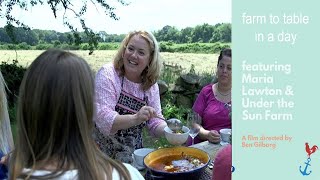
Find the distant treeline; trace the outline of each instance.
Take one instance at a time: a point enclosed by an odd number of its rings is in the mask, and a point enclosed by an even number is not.
[[[160,30],[152,32],[154,34],[158,41],[160,41],[179,44],[184,43],[217,43],[215,42],[230,43],[231,41],[231,23],[221,23],[214,25],[205,24],[194,27],[189,27],[179,30],[173,26],[165,26]],[[52,44],[56,46],[62,44],[67,44],[72,45],[80,41],[82,45],[82,43],[88,43],[88,39],[83,31],[75,34],[68,32],[63,33],[52,30],[38,30],[40,29],[27,30],[21,27],[14,27],[13,32],[14,38],[12,40],[8,35],[6,30],[6,26],[0,29],[0,44],[19,44],[21,43],[32,46],[36,46],[42,44]],[[125,34],[108,34],[104,31],[97,32],[97,37],[99,42],[110,43],[121,42],[125,36]]]
[[[170,42],[162,42],[164,41],[160,42],[160,51],[163,52],[169,52],[192,53],[202,53],[206,54],[213,53],[217,53],[221,51],[222,49],[230,47],[230,43],[222,43],[218,42],[214,43],[188,43],[178,44]],[[38,44],[34,46],[28,45],[28,44],[24,42],[17,44],[10,44],[8,43],[0,45],[0,50],[45,50],[51,48],[58,48],[68,50],[89,50],[89,44],[87,43],[83,43],[79,45],[72,45],[64,43],[63,44],[55,42],[56,43],[50,44],[47,43],[43,44]],[[120,42],[111,43],[107,43],[103,42],[98,44],[98,45],[95,50],[116,50],[120,47]]]

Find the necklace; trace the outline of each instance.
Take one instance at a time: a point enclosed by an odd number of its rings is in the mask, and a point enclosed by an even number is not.
[[[217,83],[217,92],[221,95],[223,96],[227,96],[231,94],[231,90],[228,91],[230,92],[223,94],[225,93],[221,93],[219,90],[219,83]]]

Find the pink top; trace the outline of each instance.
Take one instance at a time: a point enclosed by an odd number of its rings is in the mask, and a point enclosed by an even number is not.
[[[213,175],[212,180],[231,180],[231,176],[232,158],[232,147],[230,144],[218,151],[216,156],[214,160],[213,173]]]
[[[231,128],[231,120],[229,116],[229,111],[225,106],[226,103],[224,103],[216,99],[214,93],[213,94],[212,84],[210,84],[203,87],[203,88],[199,94],[193,106],[193,110],[199,114],[201,116],[202,120],[202,125],[204,129],[209,130],[216,130],[219,132],[220,129],[225,128]],[[196,137],[195,139],[195,143],[198,143],[203,141]],[[189,146],[191,143],[190,137],[188,141],[188,142]]]
[[[100,132],[106,135],[109,135],[115,118],[119,113],[115,111],[115,107],[119,98],[121,90],[122,77],[119,76],[114,67],[113,64],[106,64],[99,70],[96,76],[95,81],[95,96],[97,112],[95,120],[96,125]],[[132,82],[124,77],[123,80],[123,90],[132,95],[143,100],[144,96],[148,97],[148,105],[155,109],[157,114],[161,115],[161,106],[160,101],[159,88],[157,83],[150,87],[150,89],[144,92],[141,88],[141,84]],[[147,127],[151,133],[154,134],[155,130],[160,123],[166,123],[162,120],[157,118],[153,118],[147,121]]]

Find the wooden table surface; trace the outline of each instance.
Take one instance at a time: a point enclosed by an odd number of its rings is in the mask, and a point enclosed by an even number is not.
[[[192,147],[200,149],[208,153],[212,161],[213,160],[214,160],[216,154],[218,150],[222,148],[223,146],[218,143],[217,144],[211,143],[207,141],[205,141],[203,142],[189,146],[190,147]]]

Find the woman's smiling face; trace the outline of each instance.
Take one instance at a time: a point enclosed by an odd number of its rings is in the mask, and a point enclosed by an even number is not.
[[[151,54],[150,50],[150,46],[147,40],[142,37],[142,36],[137,34],[132,37],[129,41],[127,45],[123,55],[123,59],[125,71],[125,77],[131,81],[138,83],[140,83],[142,79],[141,78],[141,74],[143,71],[148,65],[150,61],[150,54]]]

